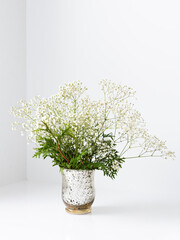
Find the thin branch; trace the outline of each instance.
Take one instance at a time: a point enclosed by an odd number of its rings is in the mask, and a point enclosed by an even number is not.
[[[60,149],[60,147],[59,143],[57,143],[58,147],[58,150],[61,155],[67,162],[69,164],[70,161],[64,156]]]
[[[124,151],[129,143],[129,140],[127,138],[127,142],[122,150],[120,154],[120,157],[123,155]]]
[[[70,161],[64,156],[60,149],[60,145],[57,139],[51,130],[48,126],[44,121],[42,121],[43,123],[46,127],[50,134],[52,135],[56,142],[58,146],[58,150],[61,155],[67,162],[69,164]]]
[[[146,156],[142,156],[128,157],[122,157],[125,159],[140,158],[151,157],[162,157],[162,155],[158,155],[150,156],[152,155],[148,155]]]

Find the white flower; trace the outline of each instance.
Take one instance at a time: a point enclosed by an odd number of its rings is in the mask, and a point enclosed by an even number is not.
[[[160,140],[156,137],[149,134],[146,128],[145,122],[141,115],[135,108],[131,100],[134,100],[135,92],[130,87],[117,84],[107,80],[101,80],[100,85],[104,97],[95,101],[90,99],[86,93],[87,89],[81,82],[77,81],[60,87],[58,93],[48,98],[42,98],[38,95],[28,102],[22,100],[18,103],[18,107],[12,107],[10,111],[15,117],[20,119],[20,121],[13,123],[12,128],[15,130],[21,126],[21,135],[24,135],[25,130],[27,133],[27,138],[33,142],[38,143],[40,137],[45,138],[49,136],[47,132],[42,130],[46,128],[45,124],[53,131],[56,133],[61,133],[62,129],[69,124],[78,140],[80,148],[80,152],[87,147],[91,148],[92,142],[101,143],[102,139],[102,133],[112,133],[114,143],[123,144],[119,150],[123,158],[128,158],[127,154],[133,149],[139,150],[137,157],[150,156],[154,156],[158,155],[164,157],[169,157],[174,158],[174,153],[168,150],[165,142]],[[75,140],[72,138],[68,140],[73,147],[75,142]],[[105,137],[106,141],[111,138]],[[114,167],[116,168],[117,164],[115,163]]]

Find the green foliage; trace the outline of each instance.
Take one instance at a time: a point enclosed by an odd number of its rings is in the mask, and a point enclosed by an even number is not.
[[[42,156],[44,159],[50,157],[53,161],[53,166],[59,166],[61,170],[65,168],[72,169],[81,169],[94,170],[92,169],[102,170],[105,174],[113,179],[117,175],[118,169],[124,161],[123,158],[119,158],[118,152],[115,148],[116,146],[112,133],[107,134],[103,133],[101,142],[97,142],[93,141],[92,142],[90,147],[85,149],[79,153],[78,150],[78,138],[77,140],[70,125],[67,125],[57,133],[53,132],[47,125],[48,124],[44,123],[44,128],[38,129],[38,131],[49,133],[48,137],[42,137],[40,134],[37,140],[38,140],[39,147],[35,148],[35,152],[33,157],[38,157]],[[74,138],[74,145],[70,144],[71,143]]]

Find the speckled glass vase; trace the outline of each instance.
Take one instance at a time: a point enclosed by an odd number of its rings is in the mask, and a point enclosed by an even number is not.
[[[95,197],[94,180],[94,170],[78,170],[64,169],[62,172],[62,199],[66,206],[66,210],[68,213],[77,214],[83,214],[90,213],[91,211],[91,206],[93,202]]]

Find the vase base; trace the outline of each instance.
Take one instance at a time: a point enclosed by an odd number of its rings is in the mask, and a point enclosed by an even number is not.
[[[71,209],[65,208],[66,212],[70,213],[71,214],[81,215],[91,213],[91,208],[85,209],[73,209],[75,210]]]

